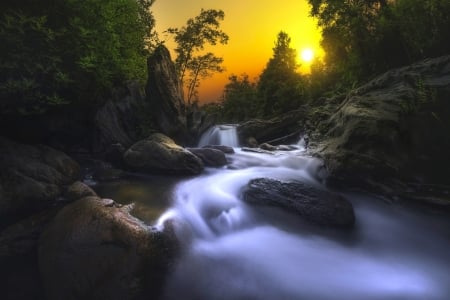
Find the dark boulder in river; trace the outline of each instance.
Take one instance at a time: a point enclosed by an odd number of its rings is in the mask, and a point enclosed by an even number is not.
[[[355,217],[352,204],[340,195],[316,188],[299,181],[286,182],[265,178],[252,179],[245,188],[243,194],[244,201],[253,204],[262,205],[277,206],[297,214],[303,219],[312,223],[332,227],[337,227],[350,228],[354,225]]]
[[[187,150],[178,145],[171,139],[162,134],[156,133],[151,135],[146,139],[140,141],[131,146],[124,154],[124,160],[126,165],[130,168],[134,170],[152,173],[157,173],[181,175],[195,175],[201,173],[203,170],[204,166],[201,160],[196,156]]]
[[[188,152],[189,151],[201,159],[205,166],[214,167],[221,167],[226,165],[227,164],[227,160],[225,154],[221,151],[216,149],[208,148],[187,148]]]
[[[30,145],[20,144],[1,137],[0,138],[0,224],[4,223],[10,223],[40,210],[47,208],[56,201],[59,196],[61,196],[67,186],[77,180],[79,176],[80,168],[78,164],[64,153],[43,145]]]
[[[88,196],[68,205],[59,212],[43,233],[39,241],[39,266],[47,299],[132,299],[157,298],[163,287],[164,279],[178,251],[178,245],[171,225],[166,223],[165,229],[161,231],[146,225],[129,214],[131,206],[123,206],[109,199],[103,199],[93,196]]]

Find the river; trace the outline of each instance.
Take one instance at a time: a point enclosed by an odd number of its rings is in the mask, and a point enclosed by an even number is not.
[[[253,178],[267,177],[286,181],[295,180],[324,188],[321,172],[321,161],[307,155],[301,143],[294,145],[297,150],[276,152],[272,154],[247,152],[237,148],[232,126],[212,129],[200,143],[207,144],[211,142],[234,145],[235,153],[226,155],[229,162],[227,167],[217,169],[207,168],[201,176],[189,178],[137,177],[110,185],[98,184],[99,194],[127,203],[132,201],[136,203],[135,214],[146,221],[161,225],[167,219],[177,219],[177,235],[183,246],[182,254],[168,279],[163,298],[167,300],[184,299],[200,300],[239,299],[380,299],[442,300],[450,299],[450,220],[445,216],[392,204],[375,195],[341,192],[354,205],[356,220],[355,228],[349,231],[312,226],[293,214],[276,208],[250,206],[241,201],[241,189]]]

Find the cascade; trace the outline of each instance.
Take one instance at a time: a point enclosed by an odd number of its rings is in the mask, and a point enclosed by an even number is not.
[[[236,125],[217,125],[208,129],[202,136],[199,142],[198,146],[201,147],[208,145],[223,145],[233,147],[238,147],[239,145],[237,134]]]

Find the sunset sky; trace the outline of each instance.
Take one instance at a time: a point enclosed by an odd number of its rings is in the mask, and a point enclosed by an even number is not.
[[[217,74],[201,82],[199,97],[201,102],[217,101],[222,93],[224,85],[228,82],[228,76],[232,74],[240,75],[245,72],[252,78],[257,78],[272,55],[272,50],[278,32],[282,30],[288,33],[291,38],[291,46],[299,51],[299,61],[303,66],[300,71],[307,72],[308,68],[305,63],[300,60],[300,52],[306,48],[311,48],[316,56],[324,55],[319,47],[320,37],[320,32],[317,28],[315,20],[309,17],[309,7],[306,0],[223,0],[156,0],[152,10],[156,20],[156,29],[160,34],[161,39],[166,40],[166,44],[171,51],[175,46],[170,37],[164,36],[163,31],[170,27],[182,27],[188,19],[197,16],[202,8],[207,9],[222,9],[225,13],[225,19],[220,27],[229,35],[229,43],[224,46],[215,46],[211,51],[217,55],[224,58],[225,73]],[[175,55],[172,51],[173,60]]]

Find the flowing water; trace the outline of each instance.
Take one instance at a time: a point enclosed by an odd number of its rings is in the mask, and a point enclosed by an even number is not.
[[[157,222],[160,227],[166,219],[176,219],[177,234],[185,248],[168,280],[164,296],[165,300],[186,299],[198,300],[233,299],[363,299],[422,299],[441,300],[450,299],[450,220],[444,216],[417,211],[389,204],[371,195],[344,193],[345,197],[353,203],[356,217],[355,230],[345,231],[315,227],[307,224],[293,214],[276,208],[248,206],[240,199],[242,188],[253,178],[266,177],[284,180],[298,180],[323,188],[320,161],[306,155],[300,143],[293,151],[270,154],[247,152],[235,148],[236,153],[227,155],[228,166],[221,169],[208,169],[200,176],[179,181],[167,186],[171,201],[170,206],[160,217]],[[209,131],[200,144],[212,144],[231,139],[221,135],[230,134],[231,129],[216,128]]]

